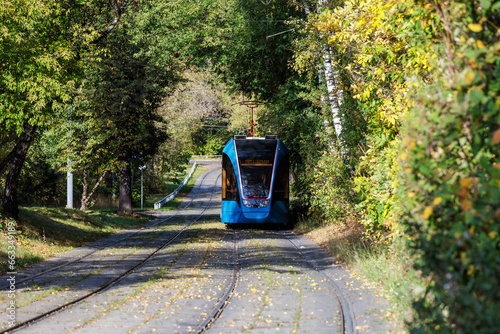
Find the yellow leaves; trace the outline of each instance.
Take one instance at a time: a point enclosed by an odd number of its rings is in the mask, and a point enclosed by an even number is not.
[[[469,200],[465,200],[461,202],[460,205],[459,205],[462,210],[466,212],[469,211],[472,206],[472,202]]]
[[[469,229],[469,234],[472,235],[473,235],[475,230],[475,226],[471,226]]]
[[[472,186],[472,182],[471,178],[467,177],[460,179],[459,183],[462,188],[470,188],[471,184]]]
[[[415,193],[413,192],[408,192],[407,195],[408,198],[411,199],[415,197]]]
[[[426,220],[430,218],[429,217],[433,214],[433,208],[431,206],[427,206],[424,210],[423,214],[423,218]]]
[[[475,268],[473,264],[471,264],[470,263],[469,268],[467,272],[468,275],[471,276],[474,274],[474,270]]]
[[[442,203],[442,199],[443,201],[442,197],[436,197],[433,201],[433,206],[436,206]]]
[[[462,210],[466,212],[470,210],[472,206],[472,202],[466,198],[469,196],[469,188],[475,183],[472,179],[468,177],[464,177],[459,180],[460,188],[459,192],[458,193],[460,201],[459,206]]]
[[[396,118],[392,116],[390,116],[387,118],[387,122],[392,125],[394,125],[392,126],[396,125]]]
[[[468,23],[468,28],[472,31],[478,33],[476,32],[481,32],[483,29],[481,24],[475,23],[470,23],[469,25]]]
[[[485,49],[486,47],[482,41],[481,40],[477,40],[476,42],[476,46],[480,49]]]
[[[415,147],[416,143],[416,142],[413,138],[409,138],[407,139],[408,145],[408,147],[407,145],[409,151],[410,151]]]
[[[467,85],[471,85],[474,79],[476,74],[474,70],[470,70],[466,73],[465,77],[465,81]]]

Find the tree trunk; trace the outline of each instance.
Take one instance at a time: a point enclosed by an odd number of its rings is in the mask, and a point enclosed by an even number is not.
[[[17,144],[9,156],[10,156],[10,167],[5,186],[4,198],[2,204],[2,206],[6,213],[17,216],[19,212],[17,200],[17,189],[19,177],[27,154],[29,148],[33,140],[36,131],[36,127],[26,123],[22,126],[24,131],[21,135]]]
[[[123,167],[120,174],[119,194],[119,198],[118,215],[124,215],[131,214],[133,210],[132,201],[131,176],[131,171],[130,166],[127,162]]]
[[[342,121],[340,117],[340,108],[343,98],[343,93],[339,86],[339,73],[332,63],[332,57],[330,48],[327,45],[322,52],[323,64],[324,70],[319,70],[319,83],[322,84],[322,75],[324,75],[327,89],[327,96],[322,96],[322,101],[327,101],[329,105],[333,120],[336,137],[341,148],[342,156],[348,153],[348,150],[341,138],[342,126]],[[327,4],[327,0],[320,0],[317,4],[318,13],[321,8],[325,8]],[[330,135],[331,131],[330,123],[326,118],[324,122],[327,133]],[[307,4],[303,3],[306,15],[310,16],[310,11]],[[332,143],[330,143],[330,148],[332,147]]]
[[[338,83],[339,79],[339,75],[337,70],[333,67],[331,59],[331,53],[329,48],[325,48],[323,55],[323,64],[325,69],[324,73],[328,94],[328,99],[332,115],[336,136],[343,149],[345,148],[341,139],[342,125],[340,117],[340,107],[342,103],[342,91],[339,87]]]
[[[103,182],[109,170],[105,170],[100,176],[93,187],[89,194],[87,196],[88,184],[88,176],[87,167],[85,164],[84,170],[83,191],[81,201],[80,211],[85,211],[86,209],[87,204],[90,200],[94,194],[99,185]]]
[[[85,211],[86,207],[87,201],[88,177],[87,166],[85,163],[83,171],[83,176],[82,193],[81,202],[80,211]]]

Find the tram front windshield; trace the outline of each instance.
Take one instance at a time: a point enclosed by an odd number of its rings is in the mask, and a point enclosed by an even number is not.
[[[277,143],[277,140],[249,140],[244,139],[240,140],[235,140],[240,171],[241,184],[243,192],[243,197],[249,199],[261,199],[268,198],[270,194],[271,182]]]

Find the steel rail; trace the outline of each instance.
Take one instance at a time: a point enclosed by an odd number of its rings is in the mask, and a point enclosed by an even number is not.
[[[210,326],[217,320],[224,310],[228,303],[232,295],[236,288],[237,283],[239,274],[238,257],[238,252],[236,232],[237,231],[233,230],[233,268],[232,279],[226,290],[226,292],[215,306],[212,311],[208,314],[204,321],[200,323],[194,332],[198,333],[202,333],[209,329]]]
[[[22,279],[18,281],[16,281],[16,285],[26,282],[35,278],[57,270],[64,267],[78,262],[86,258],[95,253],[104,249],[118,244],[134,236],[140,232],[153,228],[179,215],[179,213],[175,214],[165,218],[159,219],[156,223],[141,227],[142,228],[127,231],[122,238],[114,241],[113,240],[100,246],[85,254],[77,258],[68,261],[45,270],[38,273]],[[207,176],[218,170],[215,169],[206,173],[200,183],[200,186]],[[6,283],[8,284],[0,285],[0,291],[8,289],[11,283]],[[189,205],[194,201],[195,195],[190,201],[182,210],[187,209]],[[197,189],[196,195],[201,191],[201,187]]]
[[[324,277],[333,287],[336,293],[337,298],[340,307],[341,325],[342,326],[341,333],[348,334],[353,334],[357,333],[356,326],[356,322],[352,306],[350,302],[344,295],[339,285],[329,276],[324,273],[314,262],[310,260],[305,256],[297,245],[291,240],[289,236],[286,232],[282,232],[286,239],[295,247],[302,258],[307,261],[310,266]]]
[[[27,320],[1,332],[0,334],[9,333],[26,327],[27,326],[40,321],[64,310],[109,288],[130,274],[138,268],[145,264],[159,252],[169,245],[181,235],[185,230],[196,222],[204,213],[211,204],[214,192],[214,188],[217,186],[218,180],[221,176],[220,174],[216,180],[215,184],[213,185],[211,194],[207,204],[198,217],[186,224],[179,230],[177,231],[175,235],[166,241],[148,256],[135,265],[131,267],[126,271],[93,291],[85,295],[58,307],[55,308],[37,316]],[[211,174],[212,172],[206,173]]]

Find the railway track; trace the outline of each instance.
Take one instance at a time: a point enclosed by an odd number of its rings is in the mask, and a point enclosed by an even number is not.
[[[341,318],[341,333],[350,334],[357,333],[356,326],[356,321],[352,306],[348,298],[344,294],[342,288],[337,284],[333,278],[325,273],[323,269],[321,264],[318,263],[313,259],[305,254],[301,249],[293,240],[296,236],[289,232],[283,232],[284,237],[291,243],[300,255],[313,269],[319,273],[329,282],[331,286],[334,290],[337,297],[338,302],[340,309],[339,313]]]
[[[232,277],[229,284],[227,286],[224,294],[218,301],[214,306],[214,307],[204,320],[199,324],[195,330],[196,333],[202,333],[209,329],[211,324],[215,322],[219,317],[222,313],[229,302],[236,288],[238,277],[238,251],[236,231],[233,231],[233,264]]]
[[[317,256],[318,251],[305,242],[304,238],[287,231],[276,230],[246,229],[227,230],[219,220],[220,171],[205,173],[192,195],[173,216],[156,222],[143,231],[136,231],[127,239],[115,240],[114,249],[124,248],[134,237],[143,242],[134,245],[156,246],[146,255],[142,252],[120,253],[121,259],[99,257],[101,262],[122,263],[119,268],[102,277],[101,284],[90,291],[80,287],[70,288],[72,299],[53,308],[44,302],[48,297],[39,302],[42,307],[50,308],[3,332],[44,333],[50,332],[73,333],[115,332],[122,333],[160,332],[185,333],[209,333],[274,332],[278,330],[291,333],[358,333],[352,305],[334,276],[330,275],[332,262]],[[65,273],[59,267],[50,272],[51,276]],[[85,257],[91,258],[100,252],[94,252]],[[34,282],[44,276],[30,277]],[[147,231],[148,238],[138,238]],[[53,296],[59,296],[64,291],[57,291]],[[44,280],[54,285],[57,281]],[[68,262],[64,268],[73,266]]]
[[[189,213],[187,221],[181,228],[176,231],[166,231],[169,233],[162,233],[158,231],[155,233],[162,234],[168,234],[158,247],[148,255],[131,266],[128,269],[86,294],[35,316],[1,332],[2,333],[17,331],[44,319],[56,314],[98,294],[119,282],[149,261],[156,255],[176,240],[185,230],[199,219],[211,204],[220,175],[218,175],[214,184],[210,185],[204,185],[205,179],[210,181],[210,177],[216,174],[220,174],[220,171],[214,170],[205,174],[193,197],[178,210],[177,214],[166,219],[162,219],[144,229],[140,229],[127,234],[118,240],[106,243],[97,249],[87,253],[83,256],[77,259],[69,261],[61,265],[49,269],[37,274],[32,275],[23,279],[22,282],[26,282],[73,264],[86,258],[101,250],[117,245],[129,239],[142,231],[151,229],[155,227],[161,227],[168,220],[181,215],[191,208],[194,202],[198,200],[200,193],[206,192],[209,193],[209,199],[201,209],[199,213],[194,214],[196,217],[192,219],[188,218],[194,215]]]
[[[351,303],[333,277],[324,272],[323,266],[328,267],[321,259],[315,259],[297,244],[296,238],[303,238],[287,231],[237,230],[235,238],[241,239],[241,250],[242,258],[238,260],[240,270],[238,287],[220,303],[228,311],[219,312],[220,319],[215,320],[205,328],[209,333],[274,332],[280,330],[289,333],[343,333],[348,334],[357,333],[356,322]]]
[[[161,226],[170,220],[178,216],[180,212],[190,206],[203,188],[199,186],[194,194],[190,194],[188,200],[181,204],[178,211],[167,217],[153,220],[149,222],[142,227],[137,229],[128,230],[121,233],[118,233],[108,238],[103,239],[81,248],[84,249],[84,253],[78,255],[62,261],[63,263],[55,265],[47,269],[43,270],[32,269],[36,273],[30,273],[29,269],[23,278],[19,279],[19,275],[23,273],[19,273],[16,281],[16,285],[19,289],[22,284],[31,281],[38,277],[43,276],[71,265],[80,262],[98,252],[108,248],[115,247],[124,242],[132,238],[142,232]],[[215,170],[203,175],[200,183],[202,184],[211,173],[217,173]],[[10,283],[0,284],[0,290],[8,290]],[[37,284],[42,284],[45,282],[37,282]],[[72,267],[72,271],[76,270]],[[87,251],[88,247],[91,249]],[[81,266],[80,268],[77,269],[83,269]],[[0,281],[5,282],[5,280]]]

